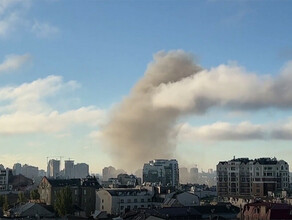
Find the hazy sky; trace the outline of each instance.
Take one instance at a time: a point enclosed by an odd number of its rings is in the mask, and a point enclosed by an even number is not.
[[[187,75],[177,81],[164,82],[152,91],[149,101],[156,109],[171,108],[177,112],[171,125],[178,132],[170,156],[178,159],[180,166],[192,166],[197,163],[200,169],[214,168],[219,160],[228,160],[234,157],[275,157],[285,160],[292,165],[292,25],[292,1],[223,1],[211,0],[207,1],[159,0],[121,1],[67,0],[0,0],[0,163],[10,167],[16,162],[26,163],[46,168],[46,157],[64,156],[64,159],[72,158],[77,162],[89,163],[91,172],[99,172],[105,166],[112,165],[121,166],[106,148],[107,143],[101,137],[113,110],[129,95],[131,90],[144,75],[151,62],[158,63],[172,56],[195,60],[193,64],[201,67],[203,72],[194,76]],[[136,160],[135,155],[131,151],[128,158],[126,153],[122,155],[123,160]]]

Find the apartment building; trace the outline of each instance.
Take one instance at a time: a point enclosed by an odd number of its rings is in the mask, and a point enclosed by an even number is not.
[[[152,202],[153,192],[143,188],[142,189],[138,188],[116,188],[114,189],[101,189],[96,192],[96,210],[102,211],[106,211],[108,214],[119,215],[123,213],[127,210],[135,210],[139,208],[147,208],[151,207]]]
[[[155,159],[157,160],[152,160],[148,162],[150,163],[145,163],[143,169],[143,182],[148,183],[153,183],[163,185],[178,186],[179,182],[179,169],[177,160],[173,159],[169,160],[161,159]]]
[[[227,196],[264,196],[268,195],[268,192],[273,192],[277,191],[286,190],[289,188],[289,167],[288,163],[282,160],[278,160],[275,158],[262,158],[251,160],[248,158],[235,158],[231,160],[219,162],[217,166],[217,188],[218,196],[224,197]]]

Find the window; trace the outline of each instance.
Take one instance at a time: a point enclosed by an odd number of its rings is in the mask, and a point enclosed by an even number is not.
[[[141,205],[141,208],[144,208],[144,205]]]
[[[102,204],[102,210],[104,210],[104,206]]]
[[[144,199],[141,199],[141,202],[144,202]]]
[[[86,195],[86,188],[84,191],[84,195]]]
[[[134,202],[137,203],[137,199],[134,199]]]
[[[124,206],[121,206],[121,210],[125,209],[124,208]]]
[[[127,199],[127,203],[131,203],[131,199]]]
[[[124,203],[124,199],[120,199],[122,200],[119,202]]]
[[[102,199],[102,203],[104,203],[104,199]]]
[[[137,209],[137,205],[136,206],[135,204],[134,209]]]

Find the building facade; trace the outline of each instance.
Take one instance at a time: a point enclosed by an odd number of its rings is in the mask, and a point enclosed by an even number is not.
[[[119,215],[127,211],[132,210],[136,210],[139,208],[151,208],[153,193],[147,189],[129,188],[117,188],[115,189],[103,189],[96,191],[96,210],[105,211],[109,214],[115,215]]]
[[[157,160],[152,160],[148,162],[150,163],[145,163],[143,167],[143,182],[146,183],[153,183],[157,184],[174,186],[178,186],[179,182],[179,168],[177,160],[173,159],[169,160],[161,159],[155,159]]]
[[[56,178],[60,176],[60,160],[50,159],[52,160],[49,160],[47,167],[47,177],[50,178],[56,179]]]
[[[267,196],[269,192],[274,192],[289,189],[289,167],[288,163],[282,160],[278,160],[275,158],[262,158],[251,160],[247,158],[235,158],[231,160],[219,162],[217,166],[217,188],[218,196],[224,197],[237,196]]]
[[[9,183],[9,179],[12,175],[12,170],[8,168],[4,169],[0,169],[0,191],[5,191],[12,190],[12,186]]]

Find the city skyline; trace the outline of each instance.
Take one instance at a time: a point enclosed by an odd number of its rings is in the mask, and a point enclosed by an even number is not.
[[[9,0],[0,2],[0,144],[1,148],[0,163],[12,168],[14,163],[29,164],[46,170],[46,156],[61,155],[90,165],[90,172],[100,173],[103,167],[112,166],[132,172],[142,168],[144,163],[156,159],[177,159],[180,167],[192,167],[197,163],[200,170],[214,169],[217,163],[234,157],[241,158],[277,157],[291,164],[292,114],[292,90],[290,86],[292,79],[291,11],[292,3],[287,1],[248,2],[244,1],[154,1],[150,3],[146,1],[133,2],[129,1],[73,1],[70,5],[60,1]]]

